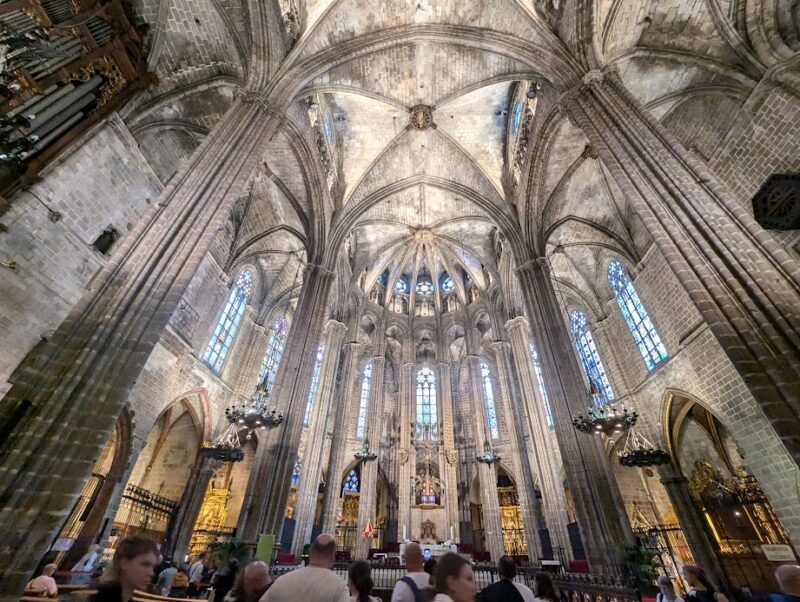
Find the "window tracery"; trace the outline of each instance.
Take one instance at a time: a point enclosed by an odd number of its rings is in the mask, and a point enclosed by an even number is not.
[[[284,316],[280,316],[274,322],[260,370],[255,390],[252,397],[256,398],[265,403],[269,401],[272,390],[285,346],[288,329],[288,323]]]
[[[614,295],[623,316],[649,371],[653,370],[659,363],[667,358],[668,354],[659,334],[652,322],[622,264],[618,261],[611,261],[608,270],[609,285]]]
[[[244,270],[239,276],[235,285],[230,292],[227,302],[218,320],[213,334],[203,357],[203,361],[209,365],[215,373],[219,373],[226,359],[235,336],[237,332],[252,291],[253,283],[253,273],[249,270]]]
[[[544,386],[544,382],[540,359],[533,343],[531,343],[529,348],[535,375],[540,393],[542,397],[549,428],[554,428],[554,423],[551,405]]]
[[[364,369],[362,383],[358,418],[356,435],[358,439],[364,439],[366,432],[370,391],[371,391],[372,371],[372,364],[368,362]]]
[[[483,394],[487,423],[491,438],[494,439],[499,439],[499,430],[497,421],[495,399],[490,374],[490,369],[486,363],[481,363],[480,367],[483,387]]]
[[[324,350],[324,346],[320,346],[317,351],[312,376],[311,384],[303,424],[304,427],[309,425],[312,408],[316,397],[322,361]]]
[[[430,427],[436,425],[437,419],[436,378],[434,373],[429,367],[424,367],[418,371],[417,378],[416,401],[416,421],[419,426],[426,425]]]
[[[596,405],[603,405],[614,400],[614,395],[590,330],[585,313],[580,310],[574,310],[570,316],[570,324],[577,351],[586,374],[592,386]]]

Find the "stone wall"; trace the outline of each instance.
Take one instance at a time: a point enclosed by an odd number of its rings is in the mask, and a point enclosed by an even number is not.
[[[161,183],[119,116],[114,114],[77,141],[41,174],[41,180],[31,187],[30,192],[19,191],[10,198],[11,207],[0,219],[8,228],[8,232],[0,233],[0,260],[17,262],[17,271],[0,268],[0,338],[3,342],[3,352],[0,356],[0,397],[8,390],[7,380],[13,370],[37,342],[56,328],[79,299],[94,275],[108,259],[91,245],[103,231],[111,225],[122,237],[144,216],[161,191]],[[58,221],[52,221],[42,203],[60,214]]]
[[[611,378],[617,400],[636,410],[641,416],[639,424],[648,438],[663,443],[662,411],[669,391],[680,392],[703,403],[715,414],[734,439],[743,458],[746,469],[760,481],[783,525],[794,542],[800,541],[800,504],[797,493],[800,474],[743,381],[656,248],[652,247],[634,271],[634,284],[641,299],[667,348],[669,358],[649,373],[610,291],[604,308],[606,316],[591,325],[598,347]]]

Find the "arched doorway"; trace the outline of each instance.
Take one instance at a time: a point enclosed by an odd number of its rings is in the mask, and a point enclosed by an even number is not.
[[[673,394],[668,399],[665,408],[665,438],[674,465],[688,480],[688,487],[693,507],[700,515],[709,540],[714,545],[727,579],[734,588],[746,588],[753,592],[777,591],[777,584],[774,579],[774,570],[782,562],[777,555],[782,551],[796,557],[797,553],[773,509],[768,498],[756,478],[748,472],[735,440],[717,416],[702,403],[683,395]]]
[[[207,430],[205,397],[196,393],[181,398],[169,405],[156,420],[137,459],[123,493],[119,508],[115,516],[108,546],[113,548],[119,539],[135,534],[147,535],[157,541],[163,541],[184,492],[188,484]]]
[[[127,410],[123,410],[92,469],[91,474],[72,510],[59,533],[51,550],[56,554],[47,561],[57,563],[62,570],[69,570],[87,552],[90,545],[97,543],[101,535],[102,521],[116,485],[123,476],[131,449],[131,426],[130,415]]]

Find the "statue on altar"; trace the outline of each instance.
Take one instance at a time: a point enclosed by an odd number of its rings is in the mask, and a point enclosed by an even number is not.
[[[444,483],[435,475],[431,469],[431,459],[429,455],[426,455],[423,462],[423,470],[415,476],[414,490],[417,504],[423,506],[438,506],[440,503],[441,495],[444,490]]]

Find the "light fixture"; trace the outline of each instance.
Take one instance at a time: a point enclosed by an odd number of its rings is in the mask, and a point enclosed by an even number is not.
[[[619,454],[619,461],[622,466],[631,467],[646,467],[670,463],[670,456],[666,451],[655,446],[631,424],[626,440],[624,448]]]
[[[489,465],[495,464],[500,462],[501,458],[498,454],[495,453],[487,439],[484,445],[484,453],[476,455],[476,459],[479,463],[483,463]]]
[[[627,430],[635,424],[638,418],[638,413],[630,411],[623,406],[618,409],[615,404],[607,404],[588,408],[587,416],[580,414],[572,420],[573,426],[578,430],[585,433],[592,433],[603,434],[610,436],[617,434]]]
[[[360,462],[364,462],[373,461],[377,459],[377,454],[369,450],[369,446],[368,439],[365,439],[364,443],[361,449],[354,454],[354,457]]]

